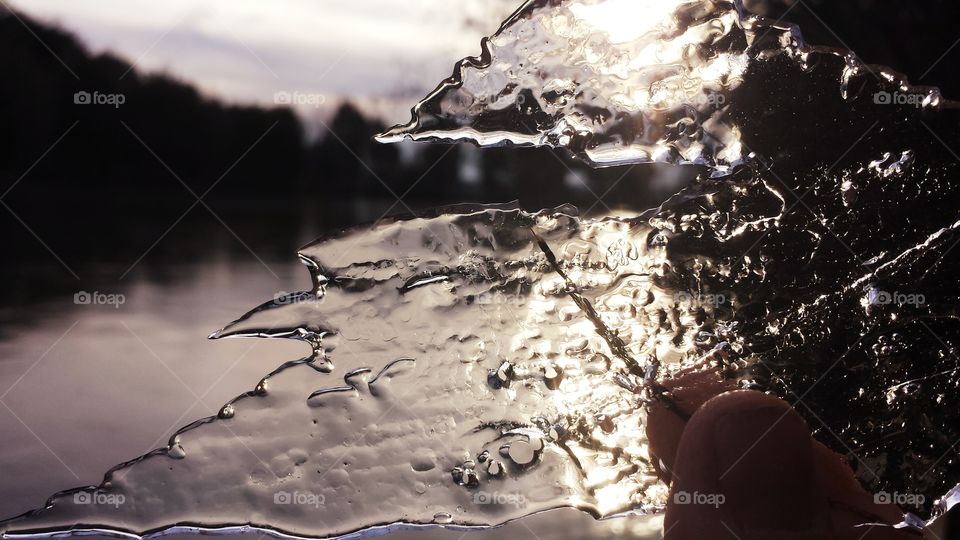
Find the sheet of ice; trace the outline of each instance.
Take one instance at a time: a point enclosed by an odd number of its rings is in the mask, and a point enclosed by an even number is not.
[[[662,399],[657,382],[692,364],[718,366],[744,387],[767,389],[794,403],[823,441],[848,456],[865,485],[877,492],[922,494],[921,505],[904,509],[923,513],[960,478],[951,444],[960,436],[957,404],[959,259],[950,255],[956,236],[957,168],[928,140],[897,173],[857,154],[832,173],[823,168],[782,180],[771,171],[746,171],[736,179],[702,180],[653,211],[634,218],[579,218],[568,208],[530,214],[511,207],[451,208],[435,216],[401,219],[346,231],[304,248],[301,255],[315,279],[316,289],[272,300],[214,335],[303,339],[315,346],[315,356],[284,364],[218,415],[184,428],[167,446],[109,471],[103,485],[55,495],[44,509],[0,524],[5,535],[16,538],[95,531],[136,535],[186,530],[240,531],[242,527],[299,537],[324,538],[410,526],[486,527],[552,508],[570,505],[601,517],[658,511],[665,502],[666,486],[657,480],[646,443],[644,400]],[[785,204],[789,191],[808,190],[803,204]]]
[[[766,79],[789,80],[779,63],[787,58],[796,70],[809,70],[825,56],[836,57],[823,69],[831,71],[834,85],[820,85],[817,92],[848,101],[872,98],[852,91],[850,85],[871,70],[851,53],[807,46],[797,28],[749,16],[739,1],[663,0],[529,0],[492,36],[483,40],[481,55],[460,61],[451,76],[414,108],[412,121],[379,135],[379,141],[471,141],[483,146],[511,145],[560,147],[595,166],[658,162],[706,165],[717,175],[726,174],[749,157],[760,141],[753,125],[762,121],[771,128],[762,135],[785,145],[787,127],[762,116],[768,97],[746,89]],[[908,88],[903,77],[884,69],[883,82],[891,96],[908,95],[919,106],[934,107],[940,103],[939,93],[933,88]],[[773,90],[797,100],[822,99],[803,85],[783,84]]]
[[[490,526],[554,507],[572,506],[602,517],[659,510],[667,488],[656,479],[646,443],[644,400],[670,400],[658,383],[686,365],[715,365],[744,387],[766,389],[792,402],[824,442],[848,456],[864,485],[876,492],[922,494],[913,511],[923,512],[960,480],[959,438],[960,258],[956,249],[960,187],[952,145],[960,140],[957,109],[931,89],[913,88],[891,71],[864,65],[850,53],[806,47],[795,29],[745,17],[734,3],[673,0],[635,17],[615,18],[617,0],[529,1],[485,47],[485,58],[465,61],[454,78],[417,107],[418,119],[393,134],[431,140],[473,138],[484,144],[509,141],[567,147],[595,163],[644,161],[701,162],[710,166],[700,180],[656,209],[634,217],[578,218],[570,207],[529,214],[511,206],[459,208],[344,231],[306,247],[300,255],[314,279],[314,290],[274,299],[214,335],[301,339],[314,346],[314,356],[280,365],[249,393],[224,406],[219,416],[187,425],[167,446],[111,470],[102,485],[56,494],[44,508],[0,524],[0,532],[18,538],[97,531],[136,536],[195,529],[235,532],[244,526],[278,535],[319,538],[379,532],[402,526]],[[691,42],[678,73],[701,69],[696,89],[664,109],[617,106],[611,51],[635,47],[666,59],[678,40]],[[716,146],[708,146],[700,109],[687,120],[666,119],[700,94],[726,97],[708,117]],[[727,53],[738,75],[702,94],[706,69]],[[635,68],[662,85],[684,79],[653,60]],[[587,128],[564,135],[553,128],[579,123]],[[527,90],[496,75],[512,72]],[[480,97],[498,94],[509,87],[503,102]],[[681,128],[662,139],[665,125]]]
[[[490,526],[548,509],[572,505],[600,517],[628,511],[653,512],[664,504],[665,486],[656,480],[644,440],[644,376],[652,354],[682,357],[693,338],[674,322],[658,316],[677,300],[658,291],[647,277],[663,263],[659,248],[645,245],[649,226],[632,220],[579,221],[569,208],[533,214],[505,207],[458,210],[429,219],[399,220],[349,231],[304,248],[301,255],[317,282],[316,290],[275,299],[217,333],[213,337],[253,336],[304,339],[315,346],[315,356],[285,364],[259,382],[255,390],[224,406],[219,415],[187,426],[165,447],[112,470],[102,486],[57,495],[43,511],[3,524],[4,531],[110,530],[131,533],[247,525],[304,537],[326,537],[407,525]],[[584,300],[597,308],[592,314],[582,308]]]

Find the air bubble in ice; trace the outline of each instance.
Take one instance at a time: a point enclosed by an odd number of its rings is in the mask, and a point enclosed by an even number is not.
[[[544,369],[544,378],[546,386],[551,390],[558,390],[562,379],[562,369],[553,364],[548,364]]]
[[[450,513],[446,512],[439,512],[434,515],[433,521],[438,524],[449,524],[453,522],[453,517]]]

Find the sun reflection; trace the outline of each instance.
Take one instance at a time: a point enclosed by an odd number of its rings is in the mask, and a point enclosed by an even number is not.
[[[593,28],[607,32],[612,43],[624,43],[638,39],[659,26],[674,25],[671,15],[683,1],[673,0],[608,0],[604,2],[571,4],[570,9],[575,16]]]
[[[577,465],[568,469],[563,480],[572,493],[587,492],[573,503],[606,516],[631,507],[640,511],[654,511],[665,504],[666,489],[654,474],[645,431],[646,420],[640,392],[644,383],[627,362],[643,363],[669,340],[646,313],[668,298],[651,303],[652,298],[661,295],[646,276],[663,261],[661,256],[647,249],[625,222],[609,222],[594,224],[580,233],[579,238],[555,246],[563,270],[542,278],[533,289],[524,309],[525,327],[535,329],[520,333],[514,343],[531,350],[531,367],[517,366],[518,371],[562,374],[554,391],[547,393],[544,410],[550,410],[569,430],[567,438],[553,440],[552,449],[569,457]],[[613,351],[608,337],[598,330],[598,324],[622,340],[625,352]],[[538,333],[535,328],[562,322],[563,333],[547,337]],[[596,318],[591,318],[573,297],[588,302]]]
[[[735,125],[724,114],[749,64],[747,51],[730,48],[732,43],[747,43],[742,15],[731,2],[702,3],[685,0],[570,0],[561,3],[529,1],[523,11],[487,42],[483,64],[471,58],[460,65],[455,75],[419,104],[410,124],[395,127],[378,138],[382,143],[403,140],[470,140],[482,145],[516,144],[570,148],[585,161],[601,166],[646,162],[691,163],[716,167],[719,174],[740,163],[744,158]]]

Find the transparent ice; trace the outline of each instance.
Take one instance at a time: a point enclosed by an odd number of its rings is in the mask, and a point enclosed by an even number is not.
[[[211,337],[287,338],[307,341],[315,354],[283,364],[215,416],[184,427],[167,446],[110,470],[101,485],[55,494],[44,508],[0,524],[6,537],[94,532],[138,536],[185,530],[247,531],[315,538],[378,533],[402,527],[487,527],[556,507],[576,507],[599,517],[658,512],[667,502],[645,439],[645,402],[668,398],[659,382],[684,369],[716,365],[743,387],[769,390],[795,404],[822,441],[849,457],[865,487],[924,494],[930,505],[904,509],[928,515],[936,499],[960,481],[957,453],[960,285],[958,275],[957,164],[948,146],[959,140],[956,105],[886,69],[864,64],[851,52],[807,46],[796,28],[750,17],[738,3],[705,1],[535,0],[529,2],[415,109],[412,121],[381,136],[382,140],[472,141],[481,145],[541,145],[563,148],[596,166],[660,161],[701,167],[700,179],[656,208],[635,216],[581,217],[570,207],[528,213],[515,206],[459,207],[343,231],[303,248],[300,255],[314,279],[314,289],[268,301]]]

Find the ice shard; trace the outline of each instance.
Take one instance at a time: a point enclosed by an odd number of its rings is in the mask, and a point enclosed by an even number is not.
[[[452,76],[414,107],[411,121],[378,136],[383,143],[404,140],[456,142],[469,140],[482,146],[514,145],[558,147],[595,166],[658,162],[709,166],[715,175],[727,174],[755,153],[771,156],[791,145],[795,124],[811,124],[836,112],[846,117],[858,116],[864,102],[908,102],[915,109],[938,106],[941,100],[936,88],[911,87],[902,76],[884,68],[863,63],[853,52],[809,46],[797,28],[749,15],[739,1],[661,0],[529,0],[493,35],[483,40],[481,55],[459,61]]]
[[[305,248],[301,254],[316,279],[316,290],[275,299],[213,335],[303,338],[317,347],[314,356],[285,364],[263,379],[251,392],[224,406],[219,415],[185,427],[163,448],[111,470],[100,485],[55,495],[45,508],[2,524],[7,537],[61,532],[146,535],[163,532],[201,530],[235,531],[242,526],[302,537],[327,537],[416,526],[490,526],[548,509],[572,505],[600,517],[628,511],[649,512],[662,507],[666,490],[656,477],[643,440],[642,363],[653,350],[682,355],[674,323],[656,317],[676,299],[657,290],[648,277],[664,261],[644,242],[650,227],[634,220],[579,221],[572,208],[529,214],[508,206],[451,209],[438,217],[394,220],[336,235]],[[587,314],[570,289],[577,288],[597,309]],[[623,342],[611,348],[610,336],[597,332],[599,322]],[[626,316],[637,301],[651,317]],[[634,378],[634,389],[623,388],[625,377]]]

